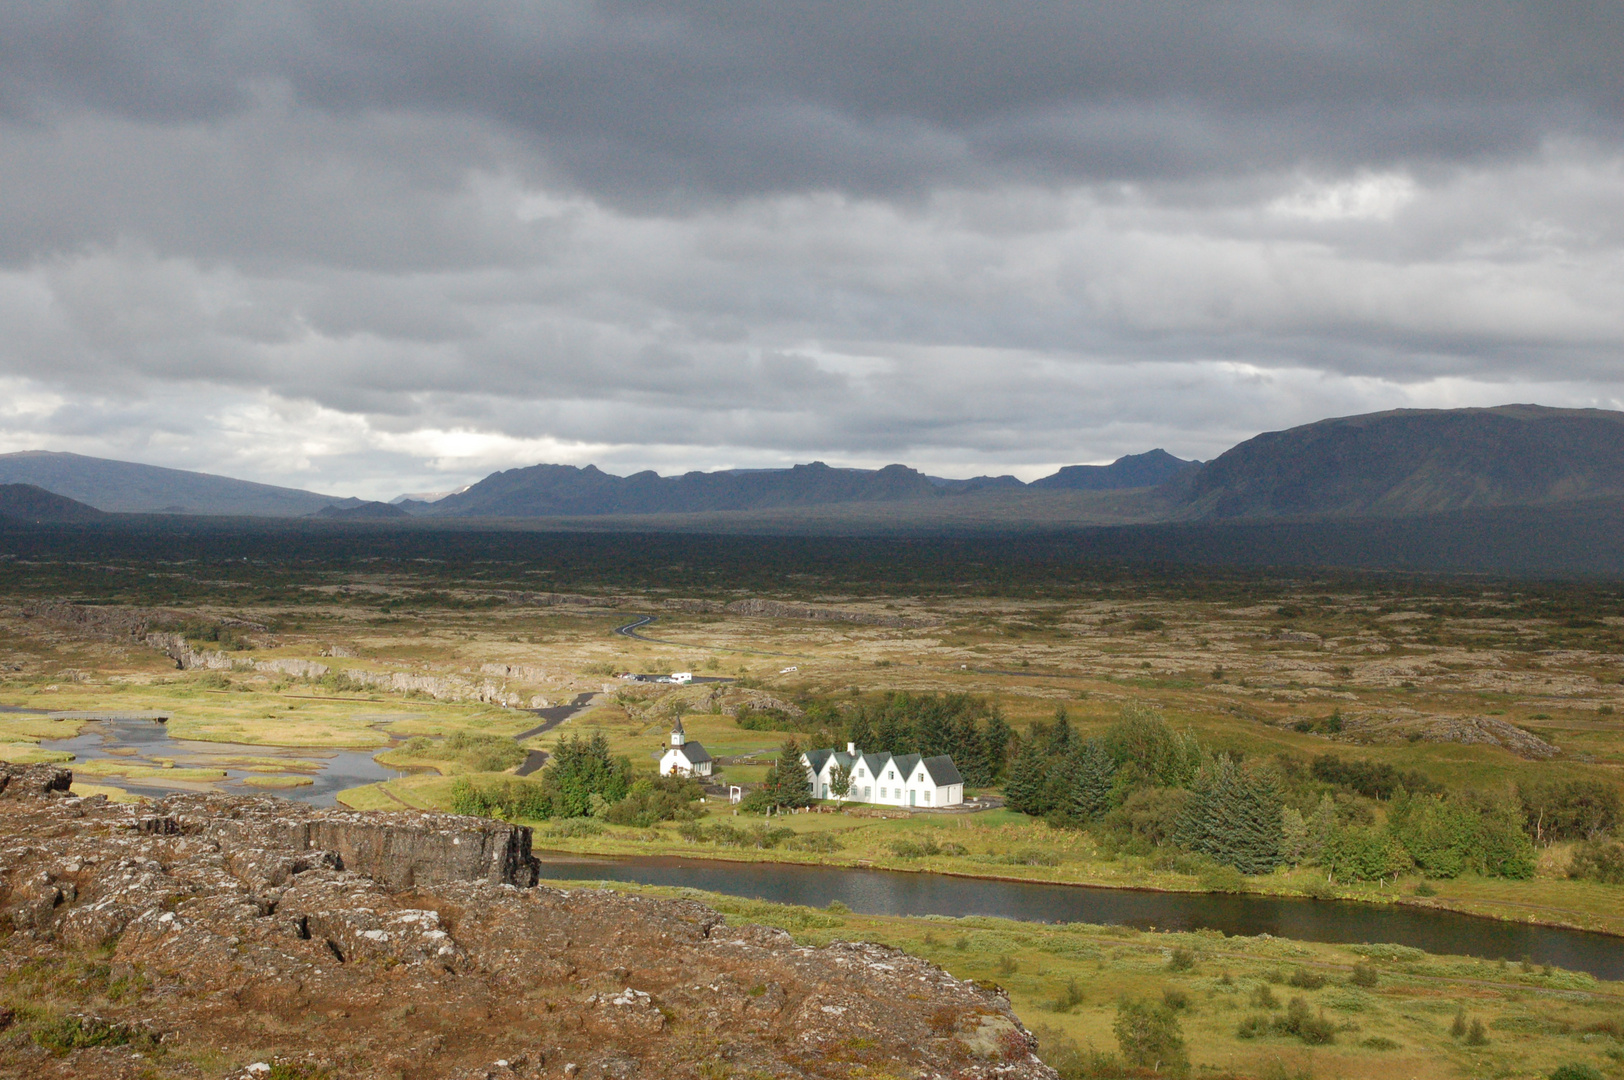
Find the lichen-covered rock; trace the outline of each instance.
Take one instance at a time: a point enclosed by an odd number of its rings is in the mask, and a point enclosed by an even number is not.
[[[535,887],[528,831],[457,816],[324,811],[280,801],[187,795],[144,808],[66,796],[40,774],[0,765],[13,796],[0,801],[0,976],[35,996],[30,1003],[133,1035],[127,1044],[79,1048],[57,1058],[24,1034],[0,1040],[0,1075],[104,1079],[149,1075],[155,1045],[166,1076],[206,1075],[264,1076],[274,1063],[305,1064],[343,1077],[788,1077],[1049,1078],[1005,998],[895,949],[856,942],[804,948],[779,929],[728,925],[722,915],[696,902]],[[77,973],[105,971],[95,986]]]

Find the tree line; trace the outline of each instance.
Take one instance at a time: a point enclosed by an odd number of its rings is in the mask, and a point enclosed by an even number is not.
[[[1339,881],[1369,880],[1414,872],[1437,879],[1468,873],[1523,880],[1534,873],[1536,841],[1581,840],[1575,873],[1603,880],[1624,879],[1624,846],[1608,839],[1620,817],[1618,793],[1605,782],[1573,779],[1518,787],[1513,793],[1447,789],[1420,772],[1401,772],[1384,763],[1322,755],[1307,763],[1289,754],[1256,761],[1204,748],[1192,733],[1175,731],[1153,708],[1130,704],[1102,735],[1086,739],[1073,729],[1062,707],[1052,723],[1036,723],[1021,741],[1004,788],[1009,807],[1060,827],[1089,828],[1106,841],[1139,853],[1184,852],[1245,874],[1263,874],[1283,865],[1318,864]],[[1370,802],[1386,803],[1385,819],[1378,821]]]
[[[924,757],[950,755],[968,787],[986,787],[997,783],[1004,775],[1014,732],[998,707],[970,694],[917,694],[890,691],[876,700],[849,702],[815,699],[803,702],[804,716],[794,720],[780,710],[741,709],[735,718],[739,726],[754,730],[794,731],[807,735],[802,744],[805,749],[844,749],[850,742],[866,753],[918,754]]]

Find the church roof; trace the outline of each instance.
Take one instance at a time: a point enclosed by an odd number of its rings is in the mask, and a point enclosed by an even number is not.
[[[675,735],[678,734],[685,734],[680,714],[675,719],[671,734]]]
[[[686,742],[681,746],[672,748],[672,752],[682,756],[692,764],[697,764],[713,760],[711,756],[699,742]]]

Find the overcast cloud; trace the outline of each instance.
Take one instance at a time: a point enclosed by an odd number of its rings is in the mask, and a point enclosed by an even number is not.
[[[374,498],[459,486],[494,469],[550,461],[665,472],[812,461],[871,466],[902,461],[941,475],[1014,472],[1024,478],[1156,447],[1204,459],[1259,431],[1380,408],[1511,402],[1624,408],[1624,7],[1616,3],[938,3],[890,4],[371,2],[0,2],[0,450],[65,449]]]

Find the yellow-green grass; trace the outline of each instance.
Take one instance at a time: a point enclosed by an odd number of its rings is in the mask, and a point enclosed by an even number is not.
[[[75,755],[70,752],[42,748],[35,742],[0,742],[0,760],[14,764],[58,764],[74,760]]]
[[[211,782],[227,778],[226,770],[211,768],[196,768],[178,767],[171,764],[148,765],[137,761],[113,760],[97,758],[76,762],[73,769],[75,775],[98,776],[123,776],[131,780],[146,779],[160,779],[172,782]]]
[[[56,720],[44,717],[29,717],[5,716],[0,718],[0,742],[32,742],[44,739],[70,738],[76,736],[87,722],[82,720]]]
[[[1324,945],[1279,939],[1228,937],[1216,932],[1163,933],[1088,924],[1045,925],[980,917],[959,919],[873,916],[776,904],[690,890],[616,882],[572,883],[647,895],[698,899],[725,913],[730,921],[780,926],[802,944],[818,946],[841,940],[867,940],[891,945],[941,965],[957,977],[995,983],[1007,991],[1018,1017],[1041,1035],[1040,1053],[1052,1058],[1064,1041],[1109,1052],[1118,1050],[1112,1027],[1119,998],[1162,1000],[1169,990],[1187,1000],[1178,1017],[1197,1076],[1336,1076],[1394,1080],[1429,1080],[1464,1076],[1542,1076],[1565,1061],[1589,1064],[1613,1076],[1624,1044],[1611,1034],[1624,1016],[1624,984],[1599,981],[1587,975],[1422,953],[1405,947]],[[1274,1034],[1243,1040],[1236,1029],[1250,1015],[1280,1016],[1292,997],[1301,997],[1336,1028],[1332,1044],[1310,1048],[1296,1037]],[[1476,1048],[1449,1033],[1456,1011],[1484,1024],[1488,1044]],[[1373,967],[1377,985],[1362,988],[1350,982],[1355,963]],[[1289,985],[1299,971],[1325,978],[1318,989]],[[1192,966],[1178,971],[1171,962],[1175,949],[1187,950]],[[1253,1004],[1260,987],[1280,1003],[1274,1008]],[[1083,1000],[1062,1009],[1072,979]],[[1390,1049],[1364,1044],[1383,1039],[1398,1044]]]
[[[245,786],[264,789],[290,789],[311,785],[315,782],[310,776],[282,775],[280,776],[254,776],[245,778],[242,782]]]
[[[149,801],[146,797],[129,792],[116,786],[87,783],[75,779],[70,788],[71,794],[82,797],[101,795],[106,796],[112,803],[137,803]]]

